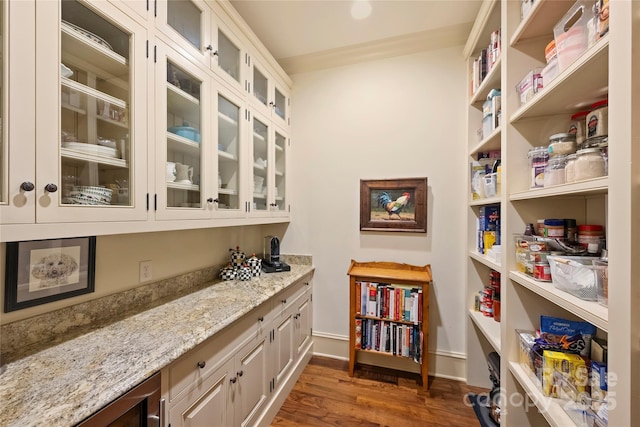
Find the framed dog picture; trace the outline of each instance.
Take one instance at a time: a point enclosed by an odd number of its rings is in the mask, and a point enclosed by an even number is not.
[[[16,242],[6,242],[5,304],[4,311],[9,312],[79,295],[93,292],[95,288],[95,268],[96,236],[86,237]]]

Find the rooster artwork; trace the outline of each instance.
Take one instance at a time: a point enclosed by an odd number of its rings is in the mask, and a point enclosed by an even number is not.
[[[389,216],[390,220],[394,214],[398,216],[399,219],[403,219],[400,214],[402,210],[407,204],[411,197],[409,192],[403,192],[396,200],[392,200],[387,192],[382,192],[378,197],[378,202],[381,207],[385,209]]]

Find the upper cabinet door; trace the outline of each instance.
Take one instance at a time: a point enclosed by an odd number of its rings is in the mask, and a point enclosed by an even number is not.
[[[250,211],[254,214],[269,211],[269,207],[271,172],[273,168],[273,162],[269,161],[272,142],[272,134],[270,121],[254,112],[251,123],[251,160],[252,179],[249,183],[252,196]]]
[[[248,59],[245,48],[246,42],[234,33],[231,27],[226,25],[213,13],[212,27],[213,47],[213,59],[211,65],[212,68],[220,78],[230,86],[239,91],[243,91],[246,77],[245,76],[246,70],[245,63]]]
[[[248,118],[248,112],[243,99],[230,90],[221,85],[217,85],[215,105],[216,113],[212,121],[216,127],[214,134],[217,134],[217,196],[214,201],[216,202],[216,217],[245,217],[247,210],[247,199],[245,194],[246,178],[246,148],[246,125]]]
[[[156,160],[155,164],[156,192],[158,203],[156,217],[160,219],[207,218],[211,216],[211,208],[213,187],[209,178],[212,162],[208,161],[205,153],[214,143],[210,130],[209,121],[211,96],[210,81],[204,71],[179,55],[160,41],[157,45],[156,64],[156,121]]]
[[[147,166],[146,85],[146,34],[143,28],[118,9],[105,2],[94,3],[67,0],[60,2],[36,2],[36,86],[35,135],[37,162],[35,189],[37,222],[67,222],[141,220],[146,219]],[[58,40],[58,48],[52,47],[52,40]]]
[[[267,69],[262,63],[258,55],[250,55],[247,60],[248,70],[247,84],[246,90],[249,94],[250,102],[253,108],[268,116],[272,120],[281,126],[289,127],[289,92],[285,89],[285,85],[281,84]]]
[[[273,199],[270,203],[270,209],[274,216],[288,216],[290,203],[288,199],[288,188],[289,164],[288,166],[290,140],[285,131],[276,127],[274,128],[274,144],[273,177]]]
[[[154,12],[157,26],[165,36],[165,40],[172,45],[182,48],[181,53],[187,57],[201,63],[207,67],[211,67],[212,55],[215,50],[212,42],[211,27],[212,11],[204,1],[198,0],[154,0]]]

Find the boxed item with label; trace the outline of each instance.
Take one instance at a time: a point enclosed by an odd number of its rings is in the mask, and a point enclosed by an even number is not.
[[[551,397],[577,401],[588,397],[587,388],[589,384],[589,371],[585,360],[579,355],[547,350],[543,351],[543,371],[542,388],[544,395]]]

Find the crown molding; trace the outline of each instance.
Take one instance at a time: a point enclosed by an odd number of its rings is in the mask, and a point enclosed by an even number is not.
[[[463,46],[469,35],[473,23],[466,23],[437,29],[424,31],[396,37],[339,48],[298,56],[281,59],[277,60],[288,75],[348,65],[362,62],[376,60],[434,50],[455,46]]]

